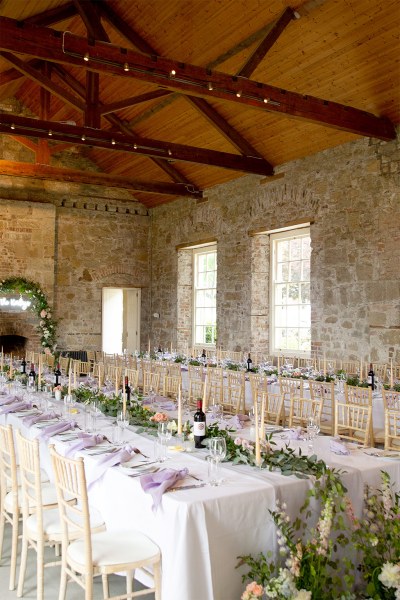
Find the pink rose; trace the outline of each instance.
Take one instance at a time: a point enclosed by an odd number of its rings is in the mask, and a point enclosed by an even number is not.
[[[47,315],[47,311],[44,309],[42,309],[41,313],[40,311],[40,316],[42,319],[46,317]]]
[[[150,418],[151,421],[159,423],[168,421],[168,417],[165,413],[159,412],[157,413],[156,413],[151,417]]]

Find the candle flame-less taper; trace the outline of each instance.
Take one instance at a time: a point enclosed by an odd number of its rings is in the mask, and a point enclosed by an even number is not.
[[[178,419],[177,430],[177,434],[180,435],[182,434],[182,400],[181,391],[181,387],[179,384],[178,393]]]

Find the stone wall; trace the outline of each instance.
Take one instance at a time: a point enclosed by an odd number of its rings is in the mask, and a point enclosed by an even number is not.
[[[275,171],[285,176],[265,183],[257,176],[247,176],[207,191],[207,202],[181,200],[152,209],[152,312],[160,313],[161,318],[152,321],[154,344],[164,344],[171,339],[171,326],[176,328],[172,338],[184,350],[186,345],[181,334],[190,325],[182,312],[184,288],[178,277],[179,268],[177,246],[216,237],[218,245],[218,284],[217,299],[218,345],[231,350],[260,350],[268,353],[269,285],[269,251],[268,236],[253,236],[248,234],[257,229],[272,230],[294,222],[311,220],[312,258],[312,348],[331,357],[387,362],[391,356],[400,363],[400,139],[390,142],[363,139],[283,166]]]

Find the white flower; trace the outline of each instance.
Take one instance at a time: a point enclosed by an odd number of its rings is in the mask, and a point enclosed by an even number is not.
[[[389,588],[393,587],[395,588],[400,586],[400,564],[394,564],[389,562],[385,562],[383,566],[381,572],[378,576],[378,578],[384,586]]]

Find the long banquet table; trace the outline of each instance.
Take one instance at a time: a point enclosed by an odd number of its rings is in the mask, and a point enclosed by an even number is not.
[[[241,580],[243,568],[237,569],[238,556],[276,550],[275,530],[267,510],[274,509],[277,498],[287,503],[289,515],[296,516],[307,491],[312,485],[312,479],[299,479],[294,476],[286,477],[279,473],[226,463],[222,471],[224,482],[218,487],[206,486],[163,494],[161,506],[156,512],[152,512],[152,497],[142,491],[139,479],[127,476],[127,470],[120,466],[110,468],[90,489],[90,503],[101,511],[109,530],[137,529],[147,534],[160,546],[162,554],[162,600],[237,600],[244,589]],[[344,470],[343,479],[356,510],[360,515],[364,483],[379,487],[381,470],[387,470],[398,491],[400,487],[400,461],[368,456],[354,445],[349,456],[333,455],[329,448],[330,437],[320,436],[315,444],[316,454],[330,466]],[[174,468],[187,467],[195,477],[207,480],[206,449],[190,453],[170,452],[166,466]],[[154,450],[154,438],[138,434],[130,428],[126,433],[126,439],[137,446],[144,454],[152,458]],[[2,423],[11,423],[29,437],[36,437],[40,430],[36,427],[25,427],[20,416],[10,413],[0,417]],[[91,456],[82,450],[88,481],[93,478],[100,456]],[[42,466],[52,477],[47,442],[41,441]],[[48,443],[54,443],[59,452],[64,453],[70,442],[62,441],[62,437],[54,436]],[[101,429],[110,434],[110,421],[100,417]],[[306,448],[303,441],[290,441],[291,446]],[[287,443],[280,433],[274,437],[277,444]],[[182,483],[187,484],[197,483],[189,477]]]

